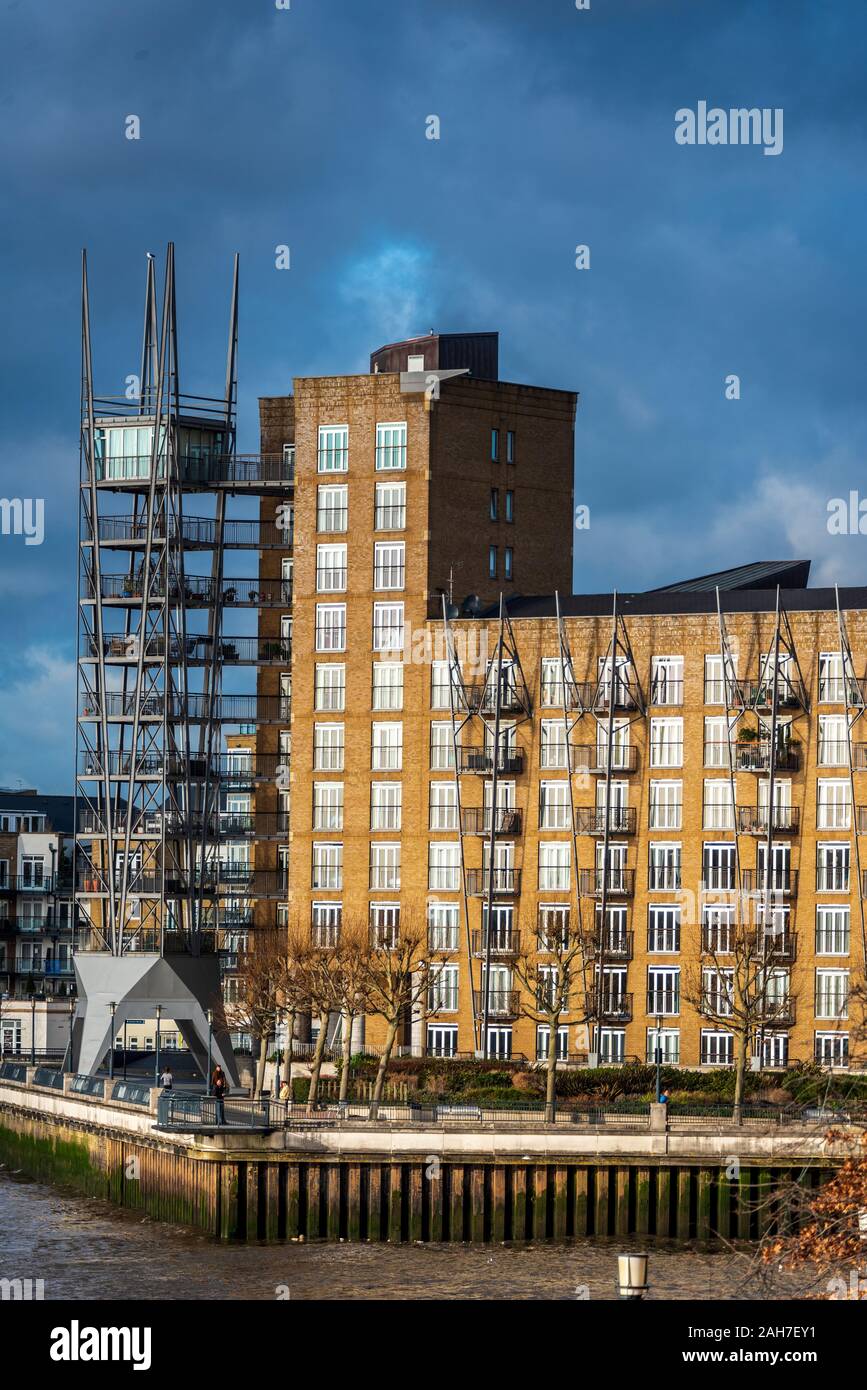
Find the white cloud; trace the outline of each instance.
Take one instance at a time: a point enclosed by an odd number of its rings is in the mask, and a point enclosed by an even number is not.
[[[59,648],[35,645],[22,650],[16,667],[6,667],[0,694],[0,780],[5,785],[13,785],[19,781],[46,791],[71,792],[76,678],[76,665]],[[40,785],[40,779],[56,778],[58,769],[69,780],[58,788]]]
[[[353,262],[344,273],[340,286],[342,297],[351,306],[358,306],[369,324],[382,341],[397,340],[423,333],[436,325],[431,321],[434,309],[431,275],[431,254],[422,247],[409,243],[394,243],[385,246],[371,255]]]

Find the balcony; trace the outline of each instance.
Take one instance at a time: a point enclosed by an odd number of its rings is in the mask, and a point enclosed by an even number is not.
[[[520,1012],[520,993],[516,990],[491,989],[487,995],[487,1010],[489,1018],[508,1019],[516,1019]],[[485,991],[473,991],[475,1013],[479,1017],[484,1017],[485,1011]]]
[[[738,738],[734,751],[734,765],[736,771],[765,772],[770,771],[772,747],[769,741],[761,739],[747,740]],[[795,771],[799,768],[800,744],[794,741],[778,744],[773,764],[776,771]]]
[[[583,896],[600,898],[604,895],[614,897],[632,897],[634,893],[635,870],[624,868],[610,868],[605,871],[601,869],[580,869],[579,874],[580,890]]]
[[[482,747],[461,747],[460,752],[460,772],[468,772],[489,776],[493,773],[494,760],[492,751]],[[498,760],[497,771],[501,773],[519,774],[523,772],[524,763],[523,752],[518,750],[501,750]]]
[[[792,897],[797,896],[798,884],[798,871],[772,868],[769,875],[762,869],[745,869],[742,873],[743,890],[753,896],[762,896],[768,889],[771,893]]]
[[[767,834],[769,827],[769,808],[765,806],[738,806],[737,811],[738,833],[743,834],[756,835]],[[799,829],[799,808],[790,806],[776,805],[773,810],[772,827],[773,832],[798,834]]]
[[[568,907],[552,910],[539,907],[537,925],[538,951],[545,953],[555,953],[569,949],[571,913]]]
[[[492,717],[496,713],[497,693],[496,685],[481,681],[465,682],[464,688],[469,709]],[[500,686],[500,712],[507,715],[525,712],[529,703],[527,694],[523,685],[517,679],[513,682],[503,681]]]
[[[521,869],[494,867],[492,888],[494,896],[518,896],[521,890]],[[470,897],[487,897],[491,886],[491,875],[489,870],[476,868],[466,870],[466,891]]]
[[[776,681],[776,696],[778,709],[787,711],[807,707],[803,685],[797,677],[789,677],[781,674]],[[747,706],[763,711],[769,711],[773,708],[774,692],[773,678],[747,682],[743,688]]]
[[[849,708],[864,708],[867,703],[867,680],[853,676],[845,677],[827,676],[819,680],[818,704],[844,704]]]
[[[762,1022],[765,1026],[774,1027],[793,1027],[796,1022],[796,1000],[788,995],[781,995],[767,998],[760,1002],[760,1011]]]
[[[182,485],[193,489],[223,487],[230,491],[281,491],[295,480],[294,457],[280,454],[213,454],[200,457],[182,456],[176,461]],[[96,483],[109,488],[130,485],[139,489],[150,481],[152,460],[148,454],[121,457],[101,458],[96,459]],[[158,476],[164,476],[167,461],[162,457],[158,462]]]
[[[275,579],[268,581],[246,578],[223,579],[219,584],[209,576],[186,575],[182,587],[176,583],[169,583],[168,596],[173,603],[182,600],[187,608],[209,608],[218,601],[222,607],[247,607],[256,609],[266,607],[285,607],[292,602],[292,580]],[[107,604],[139,605],[144,597],[144,576],[141,572],[135,575],[104,574],[101,578],[100,591],[103,599]],[[166,588],[162,575],[152,575],[148,601],[161,606],[166,596]],[[90,584],[88,596],[92,602],[95,595],[95,586]]]
[[[469,835],[490,835],[492,826],[491,807],[462,807],[461,812],[462,831]],[[509,808],[498,808],[493,820],[493,828],[495,836],[520,836],[522,832],[522,813],[520,809],[508,807]]]
[[[572,772],[587,772],[594,775],[605,775],[608,764],[608,753],[607,744],[573,745],[572,754]],[[616,745],[612,748],[611,771],[619,773],[634,773],[637,768],[637,749],[633,746],[620,747]]]
[[[513,957],[520,953],[520,932],[516,930],[495,930],[490,935],[490,951],[489,948],[489,932],[476,930],[472,932],[472,952],[475,957],[486,958],[490,954],[491,958]]]
[[[635,833],[637,817],[635,808],[621,807],[611,807],[606,817],[605,809],[600,807],[586,808],[581,807],[575,810],[575,823],[576,833],[594,836],[604,836],[607,828],[608,832],[631,835]]]
[[[797,934],[789,931],[764,933],[759,930],[753,937],[751,943],[752,951],[757,958],[774,963],[785,964],[795,963],[797,947]]]
[[[612,708],[612,683],[609,679],[598,682],[577,683],[576,687],[581,706],[585,711],[604,712]],[[613,710],[633,711],[639,707],[637,686],[631,680],[620,678],[613,682]]]
[[[599,1022],[616,1024],[631,1022],[633,1015],[633,995],[618,991],[604,990],[601,996],[597,993],[586,993],[584,1001],[584,1009],[585,1017]]]
[[[613,932],[609,931],[604,933],[601,940],[598,934],[587,933],[584,938],[584,955],[587,960],[596,960],[603,959],[606,963],[617,962],[627,962],[633,959],[633,942],[634,934],[630,932]]]

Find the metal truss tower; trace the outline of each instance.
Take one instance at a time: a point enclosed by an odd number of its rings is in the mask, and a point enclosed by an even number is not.
[[[280,543],[283,538],[262,536],[259,522],[226,519],[231,497],[288,496],[293,482],[291,459],[237,455],[235,448],[238,322],[238,261],[235,257],[224,393],[217,398],[181,394],[173,245],[168,245],[160,316],[153,258],[148,259],[140,377],[125,397],[99,397],[94,389],[86,255],[82,271],[82,363],[75,885],[79,916],[88,944],[74,959],[79,997],[70,1062],[77,1070],[92,1073],[99,1067],[119,1026],[129,1017],[173,1018],[202,1066],[211,1012],[213,1055],[234,1079],[234,1059],[223,1019],[218,948],[227,901],[279,895],[282,886],[226,855],[227,841],[255,834],[255,816],[238,825],[227,823],[224,790],[235,765],[222,747],[227,725],[279,718],[253,695],[223,694],[223,668],[290,663],[282,644],[224,633],[224,608],[262,606],[256,582],[225,579],[226,550]]]

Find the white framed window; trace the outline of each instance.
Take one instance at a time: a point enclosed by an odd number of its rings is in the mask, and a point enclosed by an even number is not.
[[[312,886],[314,890],[332,890],[339,891],[342,887],[343,847],[341,843],[329,842],[314,842],[312,848]]]
[[[703,824],[705,829],[716,830],[732,830],[734,826],[734,806],[732,796],[732,787],[730,779],[705,779],[703,793]]]
[[[375,506],[374,529],[380,531],[404,530],[406,523],[406,482],[376,482],[375,493]]]
[[[316,712],[342,712],[345,708],[345,665],[341,663],[317,663],[315,667],[314,690],[314,708]]]
[[[724,842],[719,844],[705,843],[703,847],[702,887],[704,891],[728,891],[736,888],[736,857],[734,844]]]
[[[401,827],[402,797],[402,784],[398,782],[373,782],[371,786],[371,802],[370,827],[372,831],[399,831]]]
[[[704,766],[708,768],[728,769],[730,765],[730,750],[731,739],[729,728],[729,722],[726,716],[709,716],[704,718]]]
[[[372,664],[372,708],[377,711],[400,711],[403,707],[404,673],[402,663],[383,662],[379,661]]]
[[[816,848],[817,864],[817,892],[850,892],[850,883],[851,848],[849,842],[818,843]]]
[[[342,920],[342,903],[331,901],[329,902],[312,903],[311,914],[312,939],[314,944],[321,947],[333,947],[338,944]]]
[[[407,422],[392,422],[390,423],[377,423],[376,428],[376,455],[375,466],[377,471],[405,470],[407,461]]]
[[[815,1017],[819,1019],[844,1019],[848,1017],[849,979],[849,971],[840,969],[816,969],[816,978]]]
[[[680,1030],[676,1028],[655,1028],[649,1027],[646,1031],[646,1059],[648,1063],[654,1064],[658,1062],[663,1065],[680,1065]]]
[[[654,779],[650,781],[649,828],[657,830],[680,830],[682,822],[682,809],[683,787],[682,781],[678,779]]]
[[[314,756],[313,761],[314,771],[342,771],[344,767],[344,725],[340,723],[317,723],[314,727]]]
[[[449,963],[434,963],[431,968],[428,998],[428,1009],[429,1013],[457,1012],[459,1005],[459,968],[457,964]]]
[[[648,966],[647,977],[647,1014],[662,1017],[678,1015],[680,1011],[680,968],[673,966]]]
[[[428,888],[433,891],[459,892],[461,884],[460,842],[429,842]]]
[[[548,842],[539,842],[538,854],[539,891],[561,891],[568,890],[570,886],[571,846],[570,841]]]
[[[822,905],[817,907],[815,951],[817,955],[848,955],[850,951],[850,908],[846,906],[834,906]]]
[[[540,723],[540,767],[548,769],[565,769],[567,765],[567,759],[566,736],[563,721],[554,719],[542,719]]]
[[[665,842],[651,842],[649,848],[648,873],[648,891],[670,891],[681,887],[681,846],[679,842]]]
[[[432,721],[430,728],[430,768],[435,771],[454,770],[455,764],[453,728],[451,721]]]
[[[573,689],[575,684],[569,664],[565,662],[565,672],[566,678],[564,684],[564,661],[558,656],[553,657],[543,657],[541,663],[541,707],[546,708],[563,708],[565,688]]]
[[[732,1016],[734,1003],[734,972],[732,968],[718,969],[714,967],[702,968],[702,1010],[721,1017]]]
[[[457,1055],[458,1049],[458,1029],[457,1025],[430,1024],[427,1029],[427,1055],[434,1057],[453,1057]]]
[[[730,655],[727,671],[723,654],[705,655],[704,690],[704,704],[709,705],[726,705],[734,703],[734,691],[733,687],[737,677],[737,657]]]
[[[668,954],[680,952],[681,926],[681,908],[676,905],[653,905],[648,906],[648,952],[658,954]]]
[[[817,1031],[815,1035],[815,1060],[820,1065],[831,1067],[847,1067],[849,1063],[849,1033]]]
[[[819,740],[818,745],[818,765],[822,767],[836,767],[847,766],[849,757],[848,722],[846,715],[825,715],[819,714],[818,719]]]
[[[348,471],[348,425],[320,425],[318,432],[318,456],[317,467],[319,473],[340,473]]]
[[[843,703],[847,697],[847,681],[844,677],[852,678],[851,670],[844,672],[843,654],[839,651],[820,653],[818,660],[818,698],[820,703]]]
[[[403,726],[402,721],[377,721],[372,724],[371,766],[373,771],[400,771],[402,767],[402,740]]]
[[[316,603],[316,630],[315,635],[317,652],[343,652],[346,648],[346,603]]]
[[[399,891],[401,884],[401,846],[399,842],[391,843],[371,842],[370,847],[370,890],[375,891]]]
[[[317,544],[316,561],[316,592],[345,592],[347,584],[347,548],[346,543]]]
[[[726,954],[732,951],[735,939],[734,931],[735,925],[735,908],[731,905],[704,904],[702,911],[702,948],[713,954]]]
[[[317,533],[345,534],[348,529],[348,486],[344,484],[326,484],[317,487]]]
[[[851,809],[850,782],[845,779],[819,779],[817,785],[817,828],[821,830],[849,830],[851,826]]]
[[[618,1064],[623,1062],[625,1058],[625,1052],[626,1036],[625,1029],[619,1028],[604,1027],[598,1030],[600,1061],[606,1064]]]
[[[571,826],[571,811],[568,781],[542,781],[540,785],[539,808],[539,830],[569,830]]]
[[[370,930],[372,943],[377,950],[394,950],[398,947],[400,928],[400,903],[392,903],[378,902],[370,904]]]
[[[404,603],[378,603],[373,604],[373,650],[378,651],[393,652],[402,650],[404,643]]]
[[[679,706],[683,704],[684,675],[684,656],[658,656],[652,658],[651,688],[650,703],[659,706]]]
[[[427,910],[429,947],[430,951],[454,951],[458,949],[459,939],[459,904],[430,902]]]
[[[449,683],[450,662],[439,660],[431,662],[431,674],[430,705],[433,710],[451,710]],[[456,700],[455,705],[458,709],[458,701]]]
[[[313,782],[313,830],[338,831],[343,830],[344,796],[344,784],[340,782]]]
[[[536,1031],[536,1060],[545,1062],[550,1054],[550,1038],[551,1032],[550,1025],[538,1024]],[[565,1061],[568,1057],[568,1025],[559,1025],[557,1031],[557,1056],[559,1060]]]
[[[401,541],[375,542],[374,551],[374,589],[378,591],[401,590],[405,587],[405,543]]]
[[[679,717],[657,717],[650,720],[650,765],[655,768],[680,767],[683,762],[683,719]]]
[[[458,829],[458,819],[457,788],[454,782],[431,782],[429,794],[429,827],[431,831],[454,831]]]
[[[702,1065],[732,1066],[734,1058],[734,1035],[728,1032],[717,1030],[701,1029],[700,1060]]]

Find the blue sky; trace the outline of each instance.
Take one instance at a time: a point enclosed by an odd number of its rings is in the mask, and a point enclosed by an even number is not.
[[[145,251],[176,241],[184,389],[209,391],[222,381],[231,254],[241,252],[240,449],[256,451],[256,395],[288,391],[292,375],[365,370],[370,349],[396,337],[429,330],[499,329],[503,377],[579,390],[575,499],[591,506],[591,529],[576,534],[576,589],[640,588],[752,558],[813,557],[815,582],[864,582],[863,538],[828,536],[827,499],[864,487],[865,175],[867,7],[859,3],[665,0],[594,0],[584,13],[570,0],[298,0],[282,12],[269,0],[16,1],[0,10],[3,331],[0,335],[0,496],[45,498],[46,540],[39,548],[0,535],[0,785],[22,780],[52,792],[71,791],[73,755],[80,247],[89,247],[97,384],[112,394],[137,367]],[[675,110],[698,104],[783,108],[784,152],[768,158],[756,147],[685,147],[674,143]],[[291,246],[292,270],[274,269],[274,246]],[[591,270],[574,269],[576,244],[591,246]],[[127,115],[140,117],[141,140],[123,138]],[[725,400],[728,374],[740,375],[741,400]],[[425,118],[440,116],[441,140],[425,139]]]

